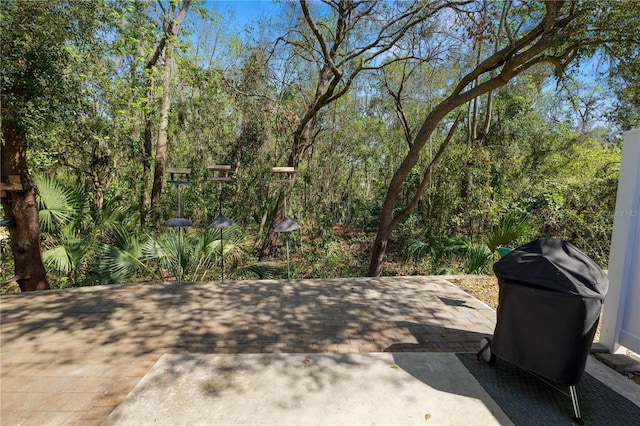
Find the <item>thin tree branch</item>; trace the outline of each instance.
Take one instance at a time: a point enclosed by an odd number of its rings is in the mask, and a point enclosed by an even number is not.
[[[330,67],[334,75],[341,75],[340,71],[336,66],[330,53],[323,36],[321,32],[317,28],[311,15],[306,0],[300,0],[300,4],[307,24],[316,37],[321,48],[323,55],[325,63]],[[335,44],[333,48],[337,48]]]
[[[391,227],[394,228],[411,213],[421,199],[428,184],[429,184],[433,169],[436,165],[453,139],[453,137],[461,120],[463,113],[459,112],[446,137],[439,147],[438,150],[425,170],[422,179],[411,200],[404,209],[394,216]]]

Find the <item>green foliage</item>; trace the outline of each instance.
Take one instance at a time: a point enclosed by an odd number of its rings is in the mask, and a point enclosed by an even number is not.
[[[430,244],[424,242],[418,239],[410,239],[407,243],[403,253],[402,261],[406,262],[412,260],[416,263],[430,256],[433,258],[435,256],[435,252]]]
[[[316,261],[313,266],[314,268],[314,274],[328,278],[338,276],[352,276],[354,267],[357,262],[351,253],[345,249],[344,244],[335,236],[329,234],[325,234],[325,242],[317,250]]]
[[[283,272],[283,268],[272,263],[268,262],[259,262],[243,267],[236,271],[234,275],[238,278],[252,278],[256,277],[258,279],[273,279],[282,276]]]
[[[157,45],[161,30],[159,5],[153,2],[119,0],[108,2],[50,2],[0,1],[1,21],[3,118],[14,118],[29,139],[29,166],[36,171],[43,253],[53,284],[60,286],[145,280],[174,280],[180,272],[185,280],[217,279],[221,272],[219,231],[203,229],[221,209],[244,226],[223,230],[225,275],[240,278],[285,277],[283,247],[278,254],[279,265],[255,260],[266,230],[260,226],[264,216],[270,224],[283,186],[272,183],[271,167],[289,164],[295,128],[314,99],[316,66],[300,54],[307,46],[269,42],[288,34],[311,44],[314,39],[303,30],[296,3],[276,26],[258,28],[261,36],[241,38],[232,19],[202,6],[184,22],[187,32],[178,36],[172,84],[177,88],[169,117],[168,167],[191,167],[194,184],[182,191],[182,213],[197,225],[182,235],[174,229],[138,229],[145,112],[159,109],[158,71],[143,67]],[[625,129],[637,123],[638,46],[613,42],[604,47],[613,57],[607,76],[592,74],[594,98],[586,96],[580,86],[551,80],[553,70],[537,67],[519,75],[502,89],[493,92],[491,108],[486,95],[477,101],[478,133],[472,138],[473,108],[471,104],[453,141],[437,165],[414,212],[399,225],[389,243],[392,261],[411,263],[417,274],[459,271],[486,272],[491,262],[487,252],[502,244],[512,246],[543,235],[569,239],[603,265],[607,264],[620,157],[619,132],[599,127],[606,104],[610,123]],[[318,111],[307,147],[300,151],[298,174],[287,199],[288,215],[306,226],[292,247],[294,275],[302,278],[364,275],[374,231],[380,218],[385,192],[410,145],[404,130],[415,135],[423,119],[456,83],[455,78],[491,51],[501,34],[483,28],[476,41],[479,51],[460,41],[460,31],[476,34],[472,11],[455,15],[461,24],[450,29],[437,13],[420,28],[421,38],[401,40],[391,51],[409,58],[355,77],[350,91]],[[585,41],[599,35],[585,30],[604,21],[594,20],[602,12],[637,35],[636,5],[623,8],[615,3],[577,2],[576,14],[591,9],[593,21],[583,17],[571,30],[584,31]],[[451,123],[444,121],[436,129],[400,191],[396,211],[407,206]],[[512,32],[531,24],[529,12],[542,13],[542,2],[526,2],[527,8],[507,13],[505,24]],[[219,187],[208,181],[207,165],[233,164],[234,181]],[[164,220],[176,213],[176,187],[165,185],[160,215]],[[349,40],[353,46],[372,36],[364,27]],[[451,52],[448,56],[416,57],[432,49]],[[486,12],[500,15],[501,2],[488,3]],[[455,36],[455,50],[440,44],[447,35]],[[578,79],[579,69],[568,67],[564,73]],[[602,104],[598,96],[615,95]],[[487,129],[481,121],[491,111]],[[155,131],[158,124],[153,113],[151,127]],[[387,13],[404,5],[388,5]],[[147,99],[146,81],[153,87]],[[594,52],[581,50],[580,57]]]
[[[417,263],[426,259],[430,260],[430,269],[431,273],[442,274],[456,273],[457,269],[456,265],[460,263],[460,259],[464,258],[467,255],[472,244],[467,238],[461,237],[435,237],[428,234],[426,242],[416,239],[410,239],[407,244],[403,252],[403,261],[407,261],[412,260]]]
[[[85,244],[80,236],[71,228],[64,228],[60,234],[58,245],[46,250],[42,254],[45,265],[64,275],[69,275],[80,265],[84,258],[89,247]]]
[[[38,195],[39,225],[41,230],[46,233],[51,233],[61,229],[70,224],[74,218],[78,217],[84,213],[83,206],[73,202],[75,201],[81,201],[82,193],[80,188],[64,187],[61,182],[49,176],[44,176],[33,179],[38,189]]]
[[[427,243],[417,239],[409,239],[403,253],[403,262],[413,260],[415,264],[425,260],[429,261],[429,272],[437,274],[454,274],[462,270],[466,273],[473,274],[487,273],[494,260],[493,250],[483,243],[474,243],[465,238],[460,237],[454,238],[437,238],[429,236]]]
[[[3,47],[2,52],[0,89],[3,95],[3,118],[10,120],[22,132],[38,135],[33,131],[42,129],[52,122],[61,119],[69,110],[68,106],[74,104],[74,97],[80,89],[81,76],[68,72],[73,64],[83,59],[73,55],[75,47],[89,42],[104,16],[105,3],[101,1],[85,2],[68,1],[46,2],[24,1],[2,1],[0,5],[0,43]]]
[[[489,271],[489,267],[493,264],[494,255],[493,250],[483,243],[473,243],[468,246],[468,258],[466,272],[472,274],[486,273]]]
[[[97,267],[97,273],[98,279],[101,284],[106,284],[124,282],[138,275],[142,272],[148,270],[142,260],[143,255],[151,248],[149,244],[144,242],[138,235],[132,234],[123,229],[119,230],[115,229],[113,233],[113,239],[112,244],[103,244],[99,254],[99,261]]]
[[[486,245],[491,253],[499,246],[505,246],[511,243],[519,241],[520,242],[528,236],[530,226],[527,215],[521,212],[515,211],[509,211],[501,217],[499,223],[494,227],[492,232],[489,237]]]
[[[74,285],[84,280],[93,250],[92,238],[87,236],[94,231],[89,215],[88,202],[85,192],[79,186],[65,185],[51,177],[39,176],[33,180],[38,188],[37,200],[39,211],[39,220],[41,232],[44,242],[43,258],[45,265],[65,277],[64,282]]]

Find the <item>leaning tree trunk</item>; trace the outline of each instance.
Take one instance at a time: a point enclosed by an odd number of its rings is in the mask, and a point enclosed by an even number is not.
[[[401,221],[405,219],[416,206],[430,181],[433,170],[440,160],[453,138],[461,119],[461,113],[457,116],[446,137],[424,172],[421,182],[413,197],[403,210],[394,215],[395,206],[403,185],[410,172],[420,159],[422,148],[446,113],[453,109],[451,102],[445,101],[429,115],[419,132],[407,155],[394,175],[389,186],[380,217],[375,241],[373,246],[368,274],[372,276],[380,276],[383,262],[391,233]]]
[[[563,2],[545,2],[546,13],[539,24],[531,29],[524,35],[485,59],[459,81],[451,94],[434,108],[427,116],[404,159],[392,177],[383,206],[368,273],[372,276],[380,276],[382,269],[382,264],[391,232],[411,211],[424,190],[423,185],[416,193],[411,204],[398,214],[394,216],[394,209],[402,186],[420,158],[421,152],[430,136],[444,117],[458,107],[484,94],[504,86],[515,76],[538,64],[546,62],[551,63],[560,72],[566,64],[561,61],[573,57],[570,50],[559,56],[547,55],[551,48],[560,47],[563,39],[556,36],[575,19],[575,15],[568,18],[562,15]],[[476,85],[470,85],[477,77],[489,74],[488,79]]]
[[[9,190],[3,192],[1,200],[5,214],[5,218],[11,221],[8,226],[10,235],[11,247],[14,258],[14,269],[20,289],[24,292],[50,289],[41,253],[37,203],[36,202],[36,189],[28,172],[26,161],[27,142],[9,117],[3,117],[2,130],[4,141],[2,145],[0,178],[3,183],[8,183],[13,180],[15,185]],[[15,175],[19,178],[9,178]]]

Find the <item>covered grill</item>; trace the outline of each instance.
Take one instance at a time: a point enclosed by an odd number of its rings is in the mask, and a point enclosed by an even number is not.
[[[483,342],[479,357],[492,362],[494,355],[560,385],[570,385],[576,419],[581,421],[574,387],[580,380],[584,371],[591,344],[596,331],[603,302],[609,283],[607,276],[592,260],[569,242],[558,239],[538,239],[514,250],[495,263],[494,270],[499,286],[499,303],[497,311],[497,321],[492,341]]]

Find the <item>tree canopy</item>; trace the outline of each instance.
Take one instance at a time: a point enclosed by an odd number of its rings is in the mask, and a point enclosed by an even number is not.
[[[124,0],[109,2],[39,2],[13,0],[1,2],[2,182],[9,189],[18,175],[21,189],[3,191],[2,204],[12,248],[1,260],[16,276],[31,277],[21,283],[22,290],[85,284],[128,279],[168,279],[179,271],[190,271],[192,279],[216,278],[222,255],[238,274],[276,275],[283,244],[292,242],[301,254],[299,276],[325,276],[347,274],[434,273],[457,270],[488,272],[496,244],[514,245],[539,236],[570,238],[605,267],[612,224],[622,131],[638,126],[640,3],[608,1],[429,0],[414,2],[336,0],[276,2],[268,9],[275,12],[255,22],[243,22],[208,2]],[[196,224],[180,248],[162,224],[176,213],[177,187],[166,184],[168,167],[190,167],[193,181],[181,194],[182,212]],[[222,211],[241,226],[223,237],[205,232],[206,225]],[[221,184],[209,181],[207,165],[230,164],[233,182]],[[297,178],[286,186],[273,181],[272,166],[294,166]],[[301,224],[301,232],[284,235],[272,230],[287,214]]]

